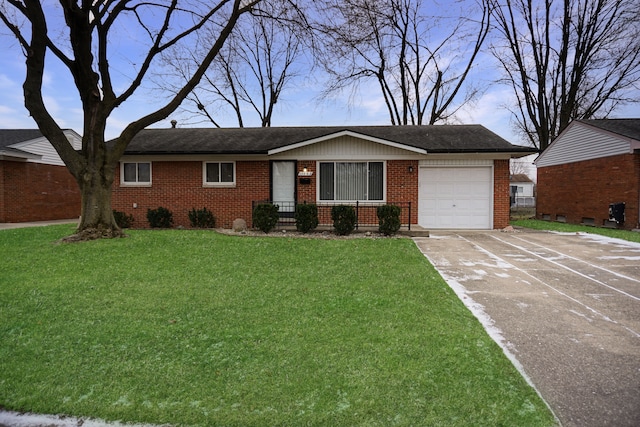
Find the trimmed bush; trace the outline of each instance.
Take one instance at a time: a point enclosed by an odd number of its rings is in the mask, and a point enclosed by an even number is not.
[[[216,223],[216,219],[212,212],[205,207],[197,210],[193,207],[191,211],[189,211],[188,215],[192,228],[215,228]]]
[[[278,210],[279,206],[269,203],[262,203],[264,204],[259,204],[254,208],[252,222],[253,220],[253,226],[258,229],[265,233],[269,233],[275,227],[278,222],[279,218]]]
[[[147,218],[152,228],[171,228],[173,224],[173,217],[172,212],[168,209],[163,207],[159,207],[153,210],[148,208],[147,213]]]
[[[294,216],[296,223],[296,229],[302,233],[306,233],[314,229],[318,226],[318,207],[314,204],[297,204],[296,209]]]
[[[347,235],[351,233],[355,228],[357,218],[355,210],[353,206],[345,205],[337,205],[332,208],[331,213],[331,217],[336,234],[341,235]]]
[[[400,229],[401,225],[400,219],[401,207],[394,205],[383,205],[378,207],[377,208],[377,215],[379,222],[379,232],[385,235],[392,235],[396,233]]]
[[[113,215],[117,225],[122,229],[131,227],[133,222],[134,222],[134,218],[133,215],[127,214],[126,213],[115,210],[113,210]]]

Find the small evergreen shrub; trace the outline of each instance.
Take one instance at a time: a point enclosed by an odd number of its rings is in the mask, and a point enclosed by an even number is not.
[[[387,236],[395,234],[399,230],[401,226],[400,218],[401,208],[395,205],[384,205],[377,207],[377,215],[379,222],[379,232]]]
[[[171,228],[173,224],[173,217],[172,212],[168,209],[163,207],[159,207],[153,210],[148,208],[147,213],[147,218],[152,228]]]
[[[306,233],[314,229],[318,226],[318,207],[314,204],[297,204],[296,209],[294,216],[296,223],[296,229],[302,233]]]
[[[338,205],[331,208],[331,218],[333,221],[333,226],[335,230],[337,235],[347,235],[351,233],[355,228],[357,218],[355,210],[353,206],[345,205]]]
[[[188,215],[192,228],[215,228],[216,219],[212,212],[205,207],[197,210],[193,207],[191,211],[189,211]]]
[[[125,212],[121,212],[116,210],[113,210],[113,215],[117,225],[122,229],[131,227],[133,222],[134,222],[134,218],[133,215],[127,214]]]
[[[256,205],[253,211],[253,215],[252,219],[254,227],[264,232],[265,233],[269,233],[275,227],[278,222],[279,218],[278,209],[280,208],[276,205],[269,203],[264,203]]]

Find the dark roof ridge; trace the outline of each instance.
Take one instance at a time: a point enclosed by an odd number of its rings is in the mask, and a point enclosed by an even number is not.
[[[322,126],[301,126],[234,128],[148,128],[137,134],[127,148],[126,154],[267,154],[272,150],[281,149],[305,142],[319,139],[343,132],[348,132],[436,153],[463,152],[534,152],[533,148],[513,145],[481,125],[473,124],[459,125],[419,125],[397,126],[390,125]]]

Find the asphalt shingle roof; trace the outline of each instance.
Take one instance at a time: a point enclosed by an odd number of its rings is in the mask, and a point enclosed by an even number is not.
[[[640,118],[626,118],[622,119],[599,119],[581,120],[578,121],[613,133],[640,141]]]
[[[500,152],[535,152],[533,148],[513,145],[496,134],[479,125],[434,125],[432,126],[364,126],[298,127],[242,128],[185,128],[145,129],[137,134],[127,148],[125,154],[266,154],[272,150],[346,131],[416,148],[424,149],[431,153]]]
[[[18,143],[27,141],[35,139],[42,137],[42,133],[37,129],[0,129],[0,148],[5,148]]]

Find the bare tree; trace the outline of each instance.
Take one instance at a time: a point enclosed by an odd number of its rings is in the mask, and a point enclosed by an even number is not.
[[[516,104],[512,112],[517,127],[536,148],[543,151],[573,119],[605,118],[621,105],[638,101],[638,83],[640,79],[640,10],[636,0],[492,0],[496,25],[501,34],[501,41],[491,46],[495,56],[501,64],[505,74],[504,82],[512,88],[516,98]]]
[[[114,220],[111,208],[111,191],[115,169],[128,144],[140,130],[166,117],[173,112],[198,83],[220,50],[241,15],[260,0],[219,0],[214,2],[194,0],[157,0],[153,2],[125,0],[96,1],[92,0],[62,0],[55,6],[36,0],[4,0],[0,5],[0,19],[20,43],[26,57],[26,75],[23,87],[26,107],[44,136],[50,141],[79,185],[82,197],[81,220],[78,230],[78,238],[94,238],[120,236],[121,232]],[[217,28],[216,35],[209,40],[209,48],[203,52],[197,66],[174,96],[154,111],[130,123],[110,145],[104,143],[107,120],[111,113],[136,93],[164,51],[181,43],[193,43],[196,35],[209,25]],[[43,79],[47,63],[47,55],[52,55],[64,64],[69,73],[69,81],[75,83],[83,112],[82,150],[76,151],[66,138],[62,130],[47,108],[43,95]],[[134,75],[125,81],[118,80],[122,70],[114,70],[110,62],[114,54],[109,48],[118,31],[137,31],[144,38],[135,42],[141,45],[140,57],[132,61]],[[122,87],[121,93],[116,93],[116,87]]]
[[[531,171],[533,163],[532,156],[527,156],[523,158],[511,159],[509,164],[510,166],[510,175],[519,175],[521,174],[528,175]]]
[[[201,82],[186,98],[190,102],[183,105],[182,110],[188,114],[190,120],[210,122],[220,128],[219,116],[231,111],[239,127],[244,127],[246,119],[251,115],[256,115],[262,127],[271,126],[274,109],[284,89],[300,75],[295,66],[304,53],[302,36],[308,33],[303,24],[301,10],[285,1],[265,5],[239,24],[205,74]],[[164,58],[180,79],[185,81],[190,73],[184,69],[185,64],[193,64],[193,61],[184,61],[185,54],[191,58],[203,56],[197,52],[185,52],[174,49]],[[180,88],[174,86],[174,91]]]
[[[473,99],[477,93],[476,89],[469,87],[464,92],[467,77],[489,31],[489,10],[486,2],[479,5],[479,19],[472,19],[467,16],[455,16],[451,18],[427,13],[441,9],[435,3],[418,0],[347,0],[343,1],[329,1],[329,5],[324,9],[325,22],[320,27],[327,47],[321,55],[322,62],[332,78],[326,93],[330,94],[372,80],[377,82],[389,114],[391,123],[395,125],[419,124],[432,124],[449,118],[463,105]]]

